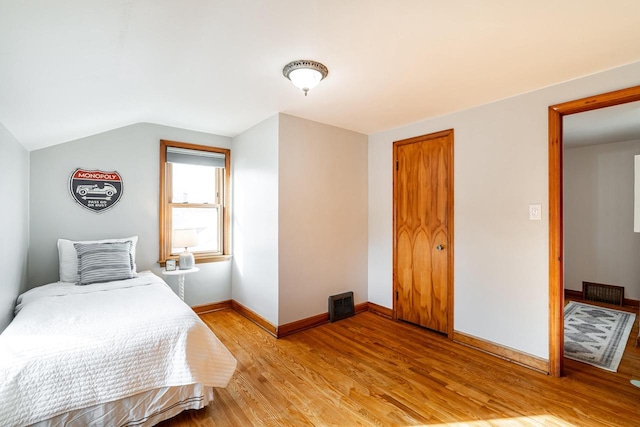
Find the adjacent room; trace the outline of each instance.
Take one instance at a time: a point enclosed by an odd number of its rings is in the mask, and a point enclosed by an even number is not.
[[[483,426],[490,425],[633,426],[640,415],[640,347],[636,347],[640,293],[640,24],[640,3],[631,0],[505,2],[501,1],[259,0],[233,1],[72,0],[60,2],[0,0],[0,178],[3,279],[0,283],[0,425],[162,425],[166,426],[313,425]]]

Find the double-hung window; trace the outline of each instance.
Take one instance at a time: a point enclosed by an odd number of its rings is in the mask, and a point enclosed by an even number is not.
[[[161,140],[160,147],[160,256],[159,263],[163,266],[167,259],[176,258],[185,248],[175,246],[174,241],[178,235],[189,235],[191,241],[188,249],[195,257],[196,263],[214,261],[226,258],[229,253],[229,203],[230,150],[226,149],[171,141]]]

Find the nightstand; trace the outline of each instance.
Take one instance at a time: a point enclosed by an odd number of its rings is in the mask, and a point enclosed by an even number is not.
[[[168,271],[164,269],[162,270],[162,274],[168,276],[178,276],[179,293],[179,297],[184,301],[184,291],[185,275],[198,272],[199,268],[195,267],[190,269],[185,270],[177,269],[172,271]]]

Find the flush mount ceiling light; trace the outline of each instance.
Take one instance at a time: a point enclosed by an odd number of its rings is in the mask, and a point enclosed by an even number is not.
[[[306,97],[308,92],[308,91],[318,85],[320,81],[328,75],[328,71],[327,67],[320,63],[312,60],[298,60],[296,61],[292,61],[283,68],[283,75],[287,78],[297,87],[303,90]]]

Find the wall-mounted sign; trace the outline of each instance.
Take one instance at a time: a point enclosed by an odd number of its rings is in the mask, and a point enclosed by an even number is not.
[[[76,202],[85,208],[95,212],[102,212],[107,210],[117,204],[121,197],[123,192],[123,182],[119,173],[115,171],[108,172],[97,170],[86,170],[78,168],[71,174],[69,182],[69,191]]]

